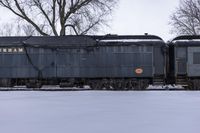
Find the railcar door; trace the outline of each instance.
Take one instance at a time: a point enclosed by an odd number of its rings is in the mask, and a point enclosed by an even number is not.
[[[186,75],[187,73],[187,48],[185,47],[176,47],[176,76],[181,75]]]
[[[192,76],[190,77],[195,76],[193,77],[198,76],[200,75],[200,47],[188,47],[188,76]]]

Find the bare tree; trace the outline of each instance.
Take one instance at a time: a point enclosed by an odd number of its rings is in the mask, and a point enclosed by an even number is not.
[[[34,27],[33,27],[29,24],[23,24],[23,25],[16,22],[17,23],[8,22],[10,23],[2,23],[0,29],[0,36],[35,36],[33,35],[37,36],[41,36],[40,35],[37,31],[36,33]]]
[[[102,26],[106,25],[112,13],[112,12],[118,1],[119,0],[0,0],[0,5],[6,8],[19,17],[21,21],[21,25],[29,25],[25,28],[33,29],[41,35],[48,35],[63,36],[67,34],[84,34],[93,33],[99,30]]]
[[[172,26],[173,27],[172,32],[174,32],[180,35],[180,34],[195,35],[200,34],[200,0],[181,0],[180,3],[179,7],[176,10],[172,15],[171,17],[171,21],[170,23]]]
[[[11,36],[13,33],[13,29],[14,25],[9,23],[5,23],[7,24],[2,24],[0,28],[0,35],[3,36]]]

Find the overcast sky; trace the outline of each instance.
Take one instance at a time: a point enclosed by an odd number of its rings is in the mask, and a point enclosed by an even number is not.
[[[170,32],[169,20],[170,14],[174,11],[177,6],[179,2],[179,0],[119,0],[120,2],[113,15],[113,20],[111,24],[111,28],[110,29],[106,29],[105,32],[101,32],[100,34],[105,34],[109,33],[114,34],[125,35],[130,34],[128,35],[142,34],[146,33],[153,34],[157,35],[161,37],[166,41],[174,37],[176,35],[171,35]],[[1,9],[0,10],[1,15],[0,20],[1,21],[9,20],[11,13],[8,12]]]
[[[169,23],[170,16],[171,14],[179,4],[179,0],[121,0],[118,7],[115,12],[114,18],[111,27],[112,27],[111,31],[113,31],[110,33],[123,34],[142,34],[146,33],[153,34],[161,36],[164,40],[167,40],[172,38],[176,35],[170,35],[170,28],[171,28],[168,23]]]

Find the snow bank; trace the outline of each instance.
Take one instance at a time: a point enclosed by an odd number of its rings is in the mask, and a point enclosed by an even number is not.
[[[110,92],[88,91],[83,92],[0,92],[0,132],[3,133],[199,133],[200,129],[199,122],[200,124],[200,92],[187,92],[183,91],[175,92],[164,91],[160,92],[159,91],[151,92],[152,91],[144,92]]]

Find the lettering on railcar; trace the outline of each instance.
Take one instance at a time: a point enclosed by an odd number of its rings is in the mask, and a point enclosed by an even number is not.
[[[17,48],[12,47],[14,48],[0,48],[0,53],[23,53],[24,52],[24,48],[16,47]]]

